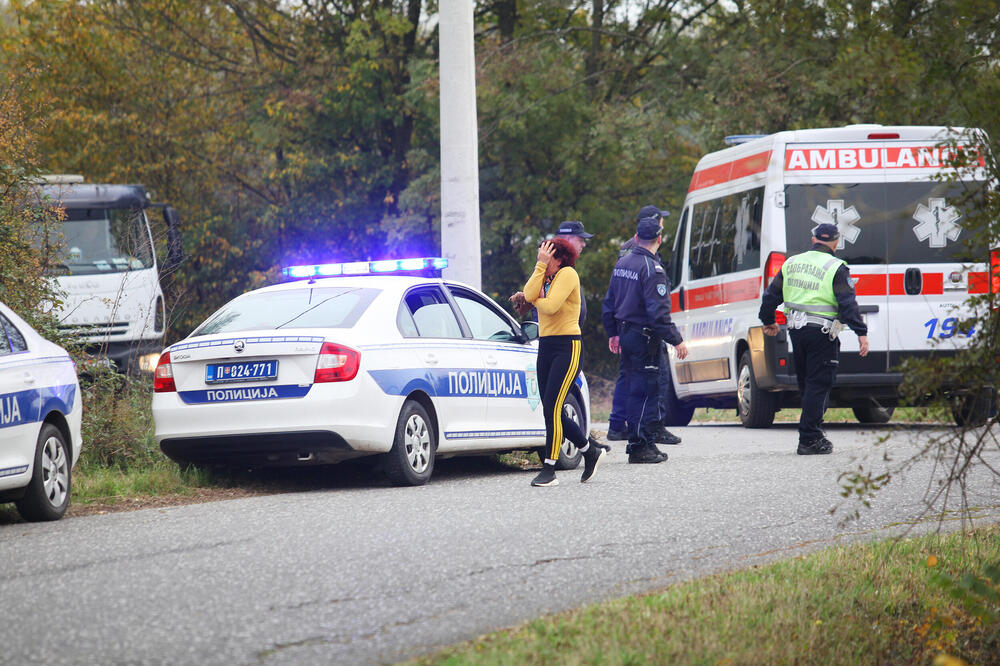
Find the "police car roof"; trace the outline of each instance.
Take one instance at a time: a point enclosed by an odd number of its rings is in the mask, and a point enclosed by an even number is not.
[[[112,208],[147,208],[150,204],[150,199],[143,185],[59,183],[44,185],[42,189],[44,194],[61,203],[66,208],[103,207]]]
[[[461,283],[440,278],[403,275],[359,275],[355,276],[321,277],[288,281],[254,290],[249,293],[269,292],[321,287],[325,288],[336,287],[364,287],[381,289],[387,291],[403,291],[413,286],[427,284],[442,284],[468,286]]]

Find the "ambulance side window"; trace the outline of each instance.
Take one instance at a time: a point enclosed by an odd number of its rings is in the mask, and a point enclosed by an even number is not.
[[[411,315],[419,337],[442,338],[463,338],[461,330],[454,313],[442,292],[436,287],[414,289],[406,295],[404,301]]]
[[[689,274],[691,279],[705,278],[760,267],[760,234],[763,211],[763,188],[756,188],[744,192],[720,197],[695,205],[692,214],[692,233]]]
[[[671,288],[676,288],[681,282],[684,260],[687,254],[686,247],[686,234],[689,209],[686,208],[683,212],[679,223],[674,245],[670,267]]]
[[[6,331],[6,336],[9,342],[8,350],[12,353],[24,352],[28,350],[27,344],[23,336],[8,318],[0,314],[0,321],[3,327]]]

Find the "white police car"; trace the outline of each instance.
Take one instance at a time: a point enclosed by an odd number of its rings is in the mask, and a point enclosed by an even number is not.
[[[536,373],[537,323],[518,324],[488,297],[467,285],[413,274],[442,268],[443,259],[410,259],[288,268],[285,275],[302,279],[249,292],[224,305],[185,339],[165,349],[155,373],[153,408],[156,440],[167,456],[182,464],[296,465],[336,462],[381,453],[388,477],[398,485],[420,485],[430,478],[436,457],[536,449],[544,446],[545,431]],[[589,427],[589,391],[581,373],[566,400],[566,411],[586,432]],[[564,470],[579,465],[580,453],[567,440],[559,460]]]
[[[0,302],[0,502],[13,502],[24,519],[31,521],[57,520],[64,514],[69,503],[71,486],[71,471],[80,454],[82,405],[75,364],[64,349],[40,336],[10,309]]]

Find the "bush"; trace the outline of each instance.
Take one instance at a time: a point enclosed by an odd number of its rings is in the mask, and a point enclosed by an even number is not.
[[[104,363],[92,361],[79,362],[81,390],[83,397],[83,448],[81,455],[81,464],[114,467],[125,469],[149,465],[164,459],[155,442],[153,435],[150,397],[152,390],[151,379],[144,377],[136,377],[120,374]]]

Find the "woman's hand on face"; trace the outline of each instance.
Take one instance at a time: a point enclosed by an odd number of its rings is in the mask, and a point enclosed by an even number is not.
[[[539,247],[537,257],[537,261],[547,264],[550,262],[555,253],[555,245],[550,241],[544,241]]]

